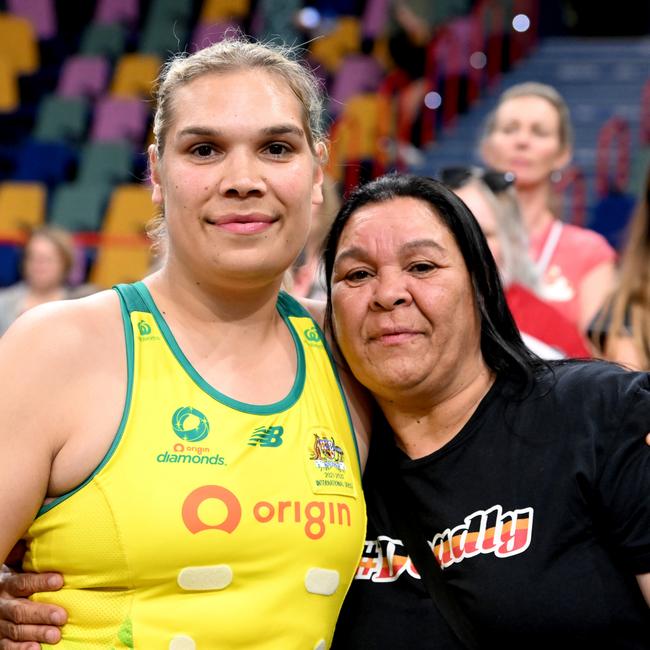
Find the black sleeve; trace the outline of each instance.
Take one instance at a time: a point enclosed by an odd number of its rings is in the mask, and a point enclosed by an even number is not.
[[[607,417],[610,437],[597,484],[597,490],[604,517],[603,522],[607,536],[611,541],[627,568],[636,575],[650,572],[650,447],[645,442],[645,435],[650,432],[650,374],[629,372],[615,389],[620,391],[618,407]]]

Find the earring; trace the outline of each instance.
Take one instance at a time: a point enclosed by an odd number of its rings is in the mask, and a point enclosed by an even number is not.
[[[562,179],[562,171],[560,170],[555,170],[551,172],[550,177],[551,182],[555,183],[559,183]]]

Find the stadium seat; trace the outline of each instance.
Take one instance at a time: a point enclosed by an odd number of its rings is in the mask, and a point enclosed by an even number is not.
[[[104,93],[107,85],[109,70],[109,63],[105,57],[98,55],[75,55],[67,58],[63,64],[56,93],[63,97],[87,97],[94,99]]]
[[[108,197],[110,192],[110,185],[103,183],[84,184],[74,183],[68,183],[57,186],[54,190],[48,216],[48,222],[52,225],[74,232],[96,232],[100,230]]]
[[[130,183],[116,186],[112,192],[106,212],[102,228],[102,232],[109,234],[142,234],[145,230],[146,224],[156,215],[156,208],[151,201],[151,188],[143,184]]]
[[[75,149],[68,144],[60,142],[43,142],[29,139],[22,143],[17,154],[15,169],[12,174],[12,180],[31,181],[39,181],[51,188],[60,183],[68,181],[73,177],[76,171],[77,157]]]
[[[155,16],[148,18],[142,32],[138,47],[139,53],[152,54],[165,58],[172,52],[181,51],[185,49],[190,31],[190,19],[180,16],[171,20],[165,16],[160,17]]]
[[[384,71],[375,58],[367,55],[359,54],[351,54],[344,58],[340,67],[333,80],[329,100],[329,111],[332,116],[337,116],[342,111],[345,104],[350,97],[359,94],[377,91],[384,76]]]
[[[0,13],[0,58],[9,64],[16,73],[28,75],[36,71],[40,65],[40,60],[37,42],[34,30],[30,22],[23,17]]]
[[[136,149],[141,149],[146,133],[150,112],[149,105],[143,100],[105,96],[97,102],[93,121],[90,133],[90,141],[104,141],[129,140]]]
[[[323,65],[330,74],[337,71],[343,59],[346,55],[359,52],[361,41],[361,27],[359,19],[353,16],[344,16],[337,19],[334,29],[319,39],[314,40],[310,45],[310,50],[314,59]]]
[[[73,144],[77,144],[83,141],[86,135],[90,107],[87,99],[80,97],[62,97],[52,94],[41,99],[32,136],[36,140],[46,141],[67,142]]]
[[[151,243],[147,239],[135,240],[131,242],[104,243],[99,248],[90,273],[90,283],[99,288],[108,288],[120,283],[131,283],[142,279],[150,272],[152,260]]]
[[[82,184],[99,183],[103,181],[111,184],[122,183],[131,180],[133,168],[133,147],[129,141],[100,141],[98,142],[90,142],[84,145],[81,153],[76,181]]]
[[[152,98],[152,93],[162,62],[159,56],[153,54],[129,53],[122,56],[116,64],[110,91],[112,95],[120,97],[138,98],[142,97],[148,99]]]
[[[190,45],[190,51],[195,52],[206,47],[222,40],[224,36],[229,29],[235,29],[239,27],[238,23],[233,20],[228,20],[222,22],[200,23],[196,26],[192,35]]]
[[[136,26],[139,16],[139,0],[98,0],[96,6],[93,21],[96,23],[110,24],[111,23],[120,23],[130,27]]]
[[[36,35],[39,40],[49,39],[53,37],[57,34],[57,28],[56,11],[54,0],[7,0],[7,7],[10,13],[27,19],[32,25]]]
[[[193,18],[194,6],[194,0],[151,0],[147,16],[147,23],[153,20],[158,20],[162,21],[166,20],[172,22],[178,20],[186,22]]]
[[[18,80],[15,73],[11,67],[4,59],[0,59],[0,113],[10,113],[16,110],[19,106],[20,101]]]
[[[79,53],[86,55],[96,55],[105,56],[110,60],[115,60],[123,53],[126,45],[126,31],[123,25],[116,23],[109,24],[97,23],[91,23],[84,29],[81,39]]]
[[[14,182],[8,181],[0,184],[0,238],[15,237],[42,224],[45,219],[46,210],[47,188],[42,182]]]
[[[199,17],[199,24],[221,23],[229,21],[231,19],[245,19],[250,11],[250,0],[204,0]]]

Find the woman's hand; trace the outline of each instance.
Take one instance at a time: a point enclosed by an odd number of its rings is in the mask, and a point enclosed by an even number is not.
[[[57,606],[33,602],[27,599],[36,592],[56,591],[64,585],[62,575],[55,573],[14,573],[4,566],[0,576],[0,650],[39,650],[40,642],[55,644],[62,638],[60,628],[67,620],[67,614],[65,610]]]

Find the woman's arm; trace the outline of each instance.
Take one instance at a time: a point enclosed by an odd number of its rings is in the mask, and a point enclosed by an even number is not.
[[[58,626],[62,626],[67,620],[67,614],[64,609],[56,606],[33,602],[27,599],[34,593],[59,590],[64,584],[61,575],[50,573],[37,574],[25,573],[12,573],[4,570],[0,575],[0,650],[36,650],[40,647],[37,642],[55,644],[61,639],[61,632]]]
[[[17,321],[0,340],[0,372],[3,378],[0,394],[0,510],[0,557],[19,565],[22,553],[11,550],[30,525],[48,493],[53,461],[66,440],[58,425],[65,420],[65,363],[74,364],[73,360],[62,353],[66,338],[66,320],[53,315],[50,308],[38,308]],[[31,624],[44,622],[62,624],[65,620],[65,612],[59,608],[33,603],[25,599],[37,590],[51,590],[50,579],[60,586],[61,580],[48,575],[12,574],[5,570],[0,585],[0,633],[5,639],[0,642],[0,648],[14,650],[38,646],[11,642],[26,639],[55,642],[61,637],[58,628],[40,630]]]
[[[0,341],[0,372],[3,378],[0,393],[0,495],[0,559],[15,567],[21,567],[23,548],[14,545],[25,533],[45,499],[65,493],[80,483],[102,457],[110,435],[119,419],[126,382],[124,352],[118,354],[123,342],[118,298],[114,292],[104,292],[81,300],[51,303],[32,309],[14,323]],[[24,650],[39,647],[24,640],[54,643],[62,636],[56,626],[65,624],[67,614],[62,608],[26,600],[32,593],[60,589],[64,580],[57,574],[13,574],[5,570],[0,576],[0,650]]]

